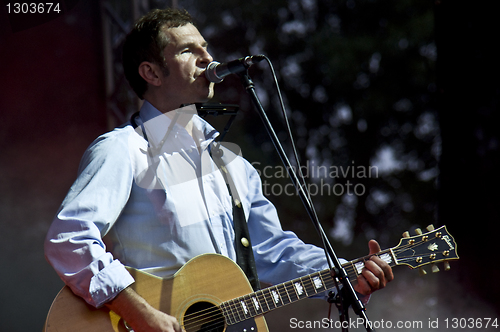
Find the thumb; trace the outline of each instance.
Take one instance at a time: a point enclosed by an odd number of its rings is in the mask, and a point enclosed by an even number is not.
[[[370,240],[368,244],[369,248],[369,253],[370,255],[375,254],[381,251],[380,244],[379,246],[378,242],[372,239],[373,240]]]

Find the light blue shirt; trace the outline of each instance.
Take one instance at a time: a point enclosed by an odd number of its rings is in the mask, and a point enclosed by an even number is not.
[[[191,258],[204,253],[219,253],[236,261],[231,197],[223,177],[210,156],[210,149],[219,133],[196,114],[194,106],[185,108],[182,112],[170,111],[167,117],[146,101],[142,107],[135,128],[129,123],[97,138],[85,152],[78,171],[78,177],[65,198],[49,230],[45,243],[46,258],[67,285],[90,304],[97,307],[110,300],[134,281],[124,266],[131,266],[161,277],[170,276]],[[234,182],[236,197],[242,203],[250,234],[260,281],[273,284],[279,283],[327,268],[324,251],[314,246],[303,243],[294,233],[282,230],[275,207],[263,195],[259,175],[249,162],[237,154],[227,152],[226,166]]]

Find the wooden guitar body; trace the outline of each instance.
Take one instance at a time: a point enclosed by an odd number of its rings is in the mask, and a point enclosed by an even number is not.
[[[185,265],[171,279],[164,279],[133,269],[129,269],[136,281],[132,287],[154,307],[176,317],[187,332],[196,331],[229,331],[244,324],[248,326],[247,331],[252,331],[251,327],[260,332],[268,330],[263,316],[256,317],[237,324],[228,326],[224,324],[224,319],[217,306],[222,302],[251,293],[253,291],[243,271],[232,261],[226,257],[214,254],[206,254],[195,257]],[[45,325],[45,332],[61,332],[65,331],[78,332],[82,331],[97,332],[128,331],[120,317],[105,308],[97,309],[89,305],[76,295],[66,286],[58,294],[51,307]],[[206,327],[201,328],[199,317],[191,318],[191,312],[208,312]],[[213,326],[211,322],[215,319],[221,325]]]

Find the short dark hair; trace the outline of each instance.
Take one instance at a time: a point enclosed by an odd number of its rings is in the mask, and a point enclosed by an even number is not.
[[[167,28],[171,28],[183,26],[190,23],[193,24],[193,19],[187,11],[167,8],[168,9],[155,9],[144,16],[140,18],[126,38],[123,46],[122,61],[125,76],[134,91],[140,99],[144,99],[144,94],[147,90],[147,83],[139,74],[138,70],[139,66],[142,62],[146,61],[158,64],[168,76],[168,68],[166,68],[163,52],[169,41],[163,32],[161,33],[162,29]]]

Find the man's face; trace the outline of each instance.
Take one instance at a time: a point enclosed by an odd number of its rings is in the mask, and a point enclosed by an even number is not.
[[[179,27],[166,29],[162,30],[170,41],[164,50],[165,63],[170,75],[163,76],[162,81],[162,88],[165,98],[169,104],[175,103],[177,108],[182,104],[188,104],[201,102],[205,102],[213,97],[213,83],[211,83],[205,78],[204,71],[206,67],[213,59],[211,55],[207,52],[207,43],[201,35],[196,27],[190,24]]]

